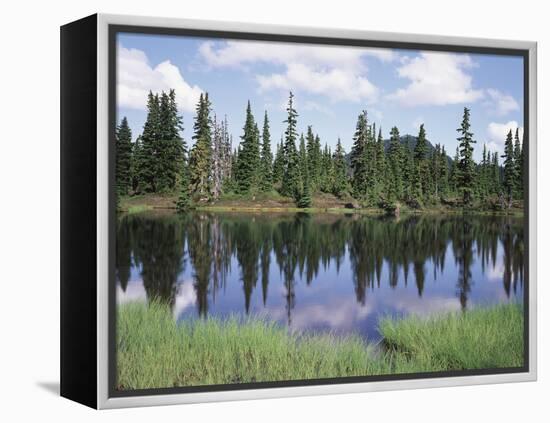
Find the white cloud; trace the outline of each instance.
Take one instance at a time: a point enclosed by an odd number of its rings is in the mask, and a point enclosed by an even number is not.
[[[128,49],[119,44],[117,59],[117,102],[119,106],[137,109],[145,109],[149,91],[157,92],[175,89],[176,93],[176,98],[180,111],[193,112],[202,91],[200,87],[187,83],[182,76],[179,69],[168,60],[164,61],[153,68],[149,63],[147,56],[143,51],[136,49]]]
[[[378,95],[378,90],[367,78],[367,69],[363,59],[369,55],[385,62],[397,59],[397,54],[389,49],[344,48],[337,46],[320,46],[263,42],[228,41],[223,43],[204,42],[198,50],[208,65],[215,67],[229,67],[247,69],[249,65],[261,63],[274,65],[282,67],[281,72],[255,75],[261,92],[272,90],[300,90],[307,93],[326,96],[333,101],[375,101]]]
[[[173,315],[176,319],[187,309],[195,304],[196,300],[196,295],[192,280],[188,280],[179,284],[177,290],[173,311]]]
[[[259,75],[256,77],[261,92],[276,89],[281,89],[286,91],[295,90],[302,90],[311,94],[328,96],[331,101],[349,101],[358,102],[364,99],[368,101],[375,101],[378,96],[378,88],[373,85],[368,79],[351,70],[336,68],[328,70],[316,70],[307,65],[299,63],[292,63],[288,65],[285,73],[278,73],[267,76]]]
[[[503,152],[505,143],[506,137],[510,129],[514,135],[516,130],[519,126],[519,135],[521,141],[523,138],[523,127],[520,127],[517,121],[510,121],[506,123],[502,123],[492,122],[488,124],[487,131],[487,148],[492,151]]]
[[[274,42],[229,41],[222,43],[216,43],[209,41],[201,44],[198,51],[208,64],[214,67],[237,67],[260,62],[284,65],[288,63],[303,63],[315,67],[333,67],[337,65],[343,68],[352,67],[356,68],[362,66],[361,58],[365,56],[375,57],[385,62],[394,60],[398,55],[393,51],[388,49],[361,48],[334,46],[324,46],[300,44],[291,44]]]
[[[505,94],[496,89],[489,89],[486,91],[489,99],[485,104],[494,114],[502,116],[507,114],[510,112],[519,110],[519,105],[515,99],[510,95]]]
[[[476,66],[468,55],[433,52],[422,52],[418,57],[403,59],[397,70],[399,77],[410,80],[409,85],[389,95],[390,99],[395,100],[405,106],[425,106],[434,105],[439,106],[451,104],[469,103],[474,102],[483,97],[483,91],[472,88],[472,77],[465,71]]]
[[[325,114],[329,116],[334,116],[334,114],[333,110],[318,103],[310,100],[309,100],[304,103],[303,110],[310,111],[316,111]],[[285,108],[286,106],[286,101],[285,103]]]

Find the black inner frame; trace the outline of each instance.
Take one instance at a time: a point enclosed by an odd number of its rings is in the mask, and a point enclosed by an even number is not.
[[[108,397],[120,397],[242,390],[320,385],[327,385],[384,381],[504,374],[529,372],[529,179],[529,49],[496,48],[410,42],[402,42],[278,34],[273,34],[161,27],[122,25],[109,24],[108,29],[108,129],[109,136],[108,191],[109,198],[108,241],[109,271],[108,292]],[[384,48],[408,50],[421,50],[523,57],[524,134],[523,141],[524,163],[524,249],[525,253],[524,268],[524,363],[523,367],[477,369],[458,371],[448,371],[368,376],[341,377],[314,379],[192,386],[121,390],[116,390],[116,280],[115,275],[116,233],[115,150],[116,108],[116,77],[117,33],[131,33],[135,34],[179,36],[257,41],[268,41],[292,43]]]

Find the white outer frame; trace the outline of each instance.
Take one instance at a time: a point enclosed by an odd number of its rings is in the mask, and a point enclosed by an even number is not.
[[[536,327],[537,305],[536,301],[537,243],[537,203],[536,199],[537,151],[537,43],[534,42],[379,32],[256,24],[229,22],[98,14],[97,25],[97,173],[97,385],[97,407],[101,409],[112,408],[271,398],[394,390],[532,381],[537,380],[537,332]],[[152,27],[164,27],[318,37],[455,45],[470,47],[504,48],[529,50],[529,217],[529,365],[529,372],[491,375],[459,376],[425,379],[417,379],[290,387],[285,387],[206,392],[120,397],[108,397],[108,290],[108,166],[108,28],[110,24]]]

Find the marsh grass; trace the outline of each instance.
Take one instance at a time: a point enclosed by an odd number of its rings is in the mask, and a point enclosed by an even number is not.
[[[512,304],[478,308],[463,312],[446,313],[425,318],[413,316],[398,320],[389,318],[383,319],[378,326],[389,353],[405,356],[409,361],[414,362],[415,367],[436,370],[455,370],[522,367],[524,353],[523,328],[523,308],[520,304]]]
[[[519,366],[522,362],[522,314],[520,306],[499,306],[486,310],[477,310],[461,315],[450,314],[429,319],[409,318],[397,321],[386,319],[381,322],[380,329],[385,338],[386,349],[365,343],[358,335],[341,337],[331,334],[291,334],[283,327],[267,320],[230,318],[225,320],[213,318],[176,323],[168,306],[155,302],[147,304],[131,303],[118,306],[117,323],[117,390],[183,386],[311,379],[449,370]]]

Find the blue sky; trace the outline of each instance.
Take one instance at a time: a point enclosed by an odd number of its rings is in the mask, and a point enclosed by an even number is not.
[[[417,134],[420,123],[424,123],[430,142],[444,144],[450,156],[456,149],[456,129],[460,124],[464,107],[470,107],[472,128],[477,145],[475,155],[479,160],[484,142],[492,150],[502,152],[506,131],[519,127],[523,131],[523,61],[522,57],[473,54],[465,54],[283,43],[260,42],[159,35],[119,34],[117,42],[117,120],[127,115],[134,138],[141,133],[146,114],[145,104],[148,91],[158,92],[174,88],[185,128],[182,135],[190,145],[195,104],[201,92],[208,91],[215,112],[220,119],[227,115],[235,146],[240,139],[247,100],[251,102],[253,113],[261,126],[265,109],[269,114],[273,143],[278,142],[284,131],[285,109],[289,90],[294,91],[298,115],[298,130],[305,132],[309,124],[324,142],[333,147],[340,136],[345,149],[349,152],[358,114],[364,109],[368,111],[370,121],[380,126],[386,139],[392,126],[397,126],[402,134]]]

